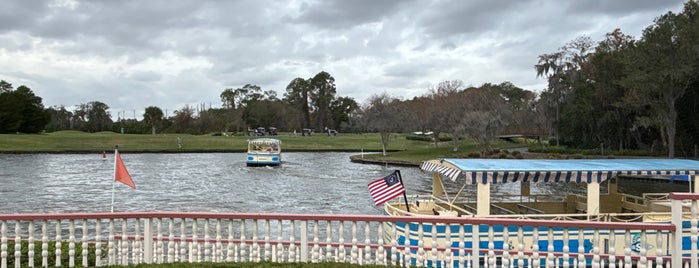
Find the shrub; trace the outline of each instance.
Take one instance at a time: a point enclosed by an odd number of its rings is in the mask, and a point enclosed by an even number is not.
[[[34,264],[37,266],[41,266],[42,262],[42,242],[38,241],[34,243]],[[65,241],[61,241],[61,264],[66,265],[69,263],[69,242]],[[55,252],[56,241],[48,241],[48,246],[49,258],[47,259],[49,267],[56,267],[55,256],[50,253]],[[76,242],[74,249],[74,257],[76,261],[76,266],[81,266],[82,260],[82,242]],[[21,262],[24,264],[28,263],[28,259],[29,243],[26,241],[21,241]],[[12,257],[7,259],[7,267],[15,267],[15,259],[13,255],[15,243],[14,241],[8,241],[8,251],[13,250],[7,255]],[[95,261],[95,252],[96,246],[93,244],[88,246],[88,254],[89,266],[95,266],[94,259]],[[107,256],[107,247],[106,242],[102,244],[101,256],[104,260]]]
[[[407,134],[406,139],[410,140],[427,141],[433,141],[432,136],[422,135],[408,135]],[[451,137],[440,136],[439,139],[439,141],[450,141],[452,140]]]
[[[431,141],[432,140],[430,136],[420,135],[407,135],[406,138],[408,140],[429,141]]]

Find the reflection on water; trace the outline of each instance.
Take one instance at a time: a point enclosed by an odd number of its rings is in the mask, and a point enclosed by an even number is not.
[[[252,212],[326,214],[381,214],[380,210],[374,205],[368,192],[367,185],[371,180],[387,175],[395,169],[400,169],[408,195],[431,193],[431,176],[421,172],[418,168],[359,164],[350,162],[349,157],[353,153],[320,153],[285,153],[283,166],[277,167],[246,167],[244,153],[154,154],[123,154],[122,157],[137,186],[134,190],[120,183],[112,184],[114,162],[113,155],[109,155],[107,161],[103,161],[100,154],[0,154],[0,213],[109,212],[114,190],[114,211]],[[519,184],[493,185],[493,191],[513,194],[519,192]],[[453,196],[460,188],[460,184],[446,180],[446,186]],[[475,187],[468,186],[463,190],[467,194],[475,194]],[[532,184],[532,193],[537,193],[537,186]]]

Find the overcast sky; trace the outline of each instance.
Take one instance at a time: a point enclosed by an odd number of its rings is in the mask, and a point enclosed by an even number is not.
[[[657,17],[670,11],[682,12],[683,0],[520,0],[516,1],[494,0],[357,0],[201,1],[197,0],[85,1],[63,0],[48,1],[2,0],[0,4],[0,78],[16,87],[26,85],[42,98],[45,106],[63,105],[68,107],[92,101],[100,101],[109,105],[113,119],[119,114],[141,118],[146,106],[157,106],[170,114],[186,104],[221,107],[220,94],[226,88],[239,88],[247,84],[255,84],[266,90],[275,90],[281,99],[289,82],[296,77],[309,78],[324,70],[334,77],[338,96],[352,97],[361,105],[373,94],[385,92],[392,96],[407,99],[427,93],[429,88],[444,80],[462,80],[466,86],[508,81],[527,90],[539,91],[545,87],[545,80],[536,77],[534,69],[538,55],[554,52],[577,37],[587,36],[596,42],[616,28],[636,38]]]

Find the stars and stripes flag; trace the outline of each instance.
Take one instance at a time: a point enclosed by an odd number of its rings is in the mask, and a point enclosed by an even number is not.
[[[385,177],[374,180],[369,183],[368,186],[370,194],[373,200],[377,206],[381,205],[386,202],[404,193],[405,189],[400,179],[399,171],[397,170]]]

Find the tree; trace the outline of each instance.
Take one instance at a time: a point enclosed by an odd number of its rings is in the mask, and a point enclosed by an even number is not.
[[[0,81],[0,133],[14,133],[18,132],[27,133],[37,133],[43,130],[50,120],[50,113],[44,109],[42,102],[42,98],[35,95],[30,88],[23,86],[18,87],[16,90],[12,90],[12,85],[4,81]]]
[[[424,112],[428,115],[425,126],[428,129],[433,133],[434,145],[436,148],[439,141],[439,137],[442,132],[450,133],[452,137],[454,151],[458,151],[458,137],[461,133],[456,133],[457,130],[456,125],[463,114],[467,112],[463,103],[459,103],[455,98],[459,91],[463,86],[463,82],[459,80],[452,80],[450,81],[443,81],[438,84],[436,88],[430,89],[430,93],[426,97],[429,99],[427,108]]]
[[[340,129],[343,123],[350,123],[350,115],[358,109],[359,107],[357,103],[354,99],[347,97],[339,97],[331,102],[330,107],[332,118],[333,125],[331,127],[335,129]]]
[[[96,132],[110,130],[112,127],[113,122],[110,113],[108,112],[109,106],[104,103],[97,101],[93,101],[86,104],[82,104],[78,105],[78,110],[75,111],[74,115],[79,117],[77,118],[81,123],[81,130],[89,132]]]
[[[330,114],[332,102],[335,98],[336,93],[335,80],[329,73],[322,71],[309,80],[312,95],[310,95],[314,109],[315,125],[317,129],[333,125],[332,118]]]
[[[543,103],[548,103],[552,105],[547,108],[555,110],[555,120],[553,124],[556,135],[556,141],[558,146],[560,142],[561,104],[566,102],[574,90],[574,82],[582,75],[579,71],[587,65],[591,53],[592,43],[589,37],[579,37],[553,53],[540,55],[538,62],[535,66],[537,77],[547,77],[548,85],[547,91],[552,93],[544,95],[552,99]]]
[[[391,98],[388,94],[384,93],[379,95],[374,95],[369,98],[368,103],[362,115],[362,121],[368,131],[380,132],[380,135],[383,155],[385,156],[389,143],[390,134],[393,132],[397,132],[403,130],[405,125],[405,113],[402,113],[401,104],[399,100]]]
[[[285,127],[281,124],[286,120],[282,119],[285,113],[284,104],[278,100],[273,100],[265,99],[250,102],[244,112],[245,123],[251,126],[273,127]]]
[[[311,101],[310,97],[311,93],[311,88],[309,82],[302,78],[295,78],[288,84],[286,88],[286,92],[284,95],[284,101],[288,103],[293,107],[300,113],[301,117],[301,128],[311,128],[311,118],[310,114],[312,110],[310,105]]]
[[[238,99],[242,98],[242,96],[238,96],[242,91],[235,91],[229,87],[223,91],[220,96],[223,106],[225,110],[224,116],[225,120],[224,131],[228,132],[230,128],[235,128],[237,132],[240,130],[242,123],[242,109],[236,106],[236,103],[239,103]]]
[[[9,83],[3,80],[0,80],[0,94],[9,92],[13,90],[12,84]]]
[[[173,126],[176,133],[195,133],[194,124],[194,109],[189,106],[190,105],[186,105],[179,110],[174,111]]]
[[[52,132],[62,130],[68,130],[72,128],[71,120],[73,116],[73,113],[69,111],[63,106],[54,106],[47,109],[47,111],[50,115],[50,122],[46,126],[46,132]]]
[[[151,134],[154,135],[156,134],[156,129],[160,127],[161,127],[162,122],[164,117],[163,112],[159,107],[154,106],[150,106],[145,109],[144,115],[143,113],[143,120],[145,124],[151,127]]]
[[[236,100],[237,96],[236,92],[232,89],[230,88],[226,88],[220,95],[221,100],[223,104],[223,107],[227,109],[235,109],[236,107]]]
[[[403,105],[407,111],[420,111],[416,112],[409,113],[410,117],[404,118],[413,124],[410,127],[409,131],[419,131],[426,132],[431,130],[428,127],[429,119],[431,116],[429,113],[430,109],[432,106],[432,100],[425,96],[416,97],[418,96],[412,98],[414,99],[405,101]]]
[[[22,114],[18,112],[23,108],[20,100],[20,96],[14,92],[12,85],[4,81],[0,81],[0,133],[17,133],[22,123]]]
[[[460,133],[466,133],[478,142],[482,146],[484,150],[491,150],[490,141],[500,134],[510,121],[511,113],[507,103],[501,94],[502,90],[499,87],[486,84],[479,88],[469,88],[460,93],[458,97],[454,97],[461,103],[465,103],[467,112],[458,118],[458,123],[455,124],[455,132]]]
[[[642,37],[631,49],[627,59],[627,76],[624,82],[629,88],[628,94],[624,97],[626,102],[637,107],[647,107],[651,112],[650,116],[637,116],[637,124],[641,126],[651,126],[656,125],[662,132],[663,142],[668,151],[668,157],[673,158],[675,154],[675,140],[677,131],[676,127],[678,115],[677,106],[678,99],[685,95],[688,88],[696,78],[696,65],[698,57],[696,47],[699,39],[699,4],[694,1],[690,1],[685,4],[683,12],[679,14],[669,12],[656,19],[654,24],[645,29]]]
[[[489,85],[491,87],[497,88],[500,92],[503,99],[507,102],[509,110],[513,116],[512,124],[526,128],[531,127],[531,123],[527,122],[531,112],[533,102],[537,96],[534,92],[520,88],[507,81],[497,85]],[[484,84],[485,86],[489,84]]]
[[[259,100],[266,98],[276,98],[276,92],[272,91],[263,91],[259,86],[252,84],[245,84],[242,88],[238,88],[234,90],[230,88],[224,90],[220,95],[221,100],[224,108],[235,109],[241,109],[245,107],[249,102]]]
[[[589,63],[582,71],[585,75],[576,81],[576,89],[566,110],[568,117],[562,128],[568,142],[574,143],[579,147],[594,148],[599,147],[623,149],[636,147],[638,143],[633,141],[632,137],[637,136],[639,132],[633,130],[633,121],[626,118],[632,118],[641,110],[635,110],[631,107],[623,105],[621,101],[627,89],[620,82],[624,76],[624,54],[626,49],[633,41],[632,37],[622,33],[618,28],[606,35],[605,39],[598,44],[590,58]]]
[[[438,88],[441,93],[438,98],[438,109],[442,118],[442,130],[443,130],[451,135],[452,145],[452,151],[458,151],[461,138],[464,134],[463,129],[459,127],[460,119],[470,112],[469,110],[468,103],[460,101],[459,95],[461,90],[463,89],[463,82],[460,80],[452,80],[438,83]],[[435,143],[440,139],[436,135],[435,139]]]
[[[243,88],[236,89],[234,92],[238,99],[238,109],[242,111],[241,114],[242,122],[245,122],[249,126],[260,126],[256,124],[266,123],[266,121],[262,122],[261,123],[260,118],[266,116],[270,116],[268,111],[260,110],[260,103],[268,101],[273,102],[277,101],[276,92],[272,90],[264,91],[257,85],[246,84]]]
[[[118,133],[122,133],[121,131],[126,134],[147,134],[152,132],[151,127],[146,125],[143,121],[139,121],[133,118],[125,119],[127,118],[122,118],[117,121],[112,123],[111,131]]]

